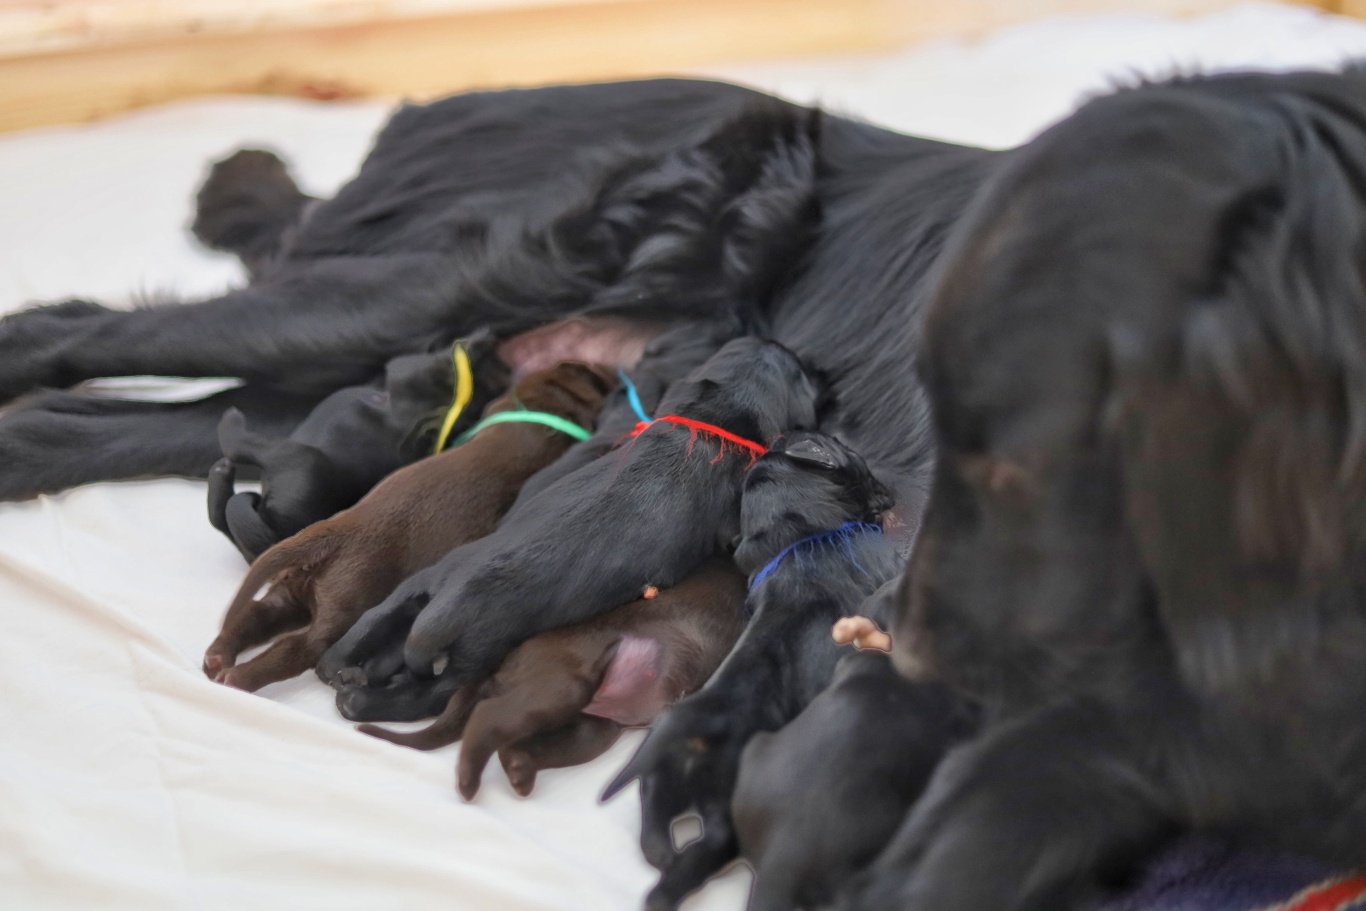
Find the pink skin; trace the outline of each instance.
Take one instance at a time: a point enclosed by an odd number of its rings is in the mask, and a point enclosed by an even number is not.
[[[618,367],[631,367],[639,361],[647,344],[660,332],[663,327],[615,318],[595,317],[574,317],[524,332],[503,341],[498,348],[499,357],[513,368],[516,375],[542,370],[567,360]]]
[[[841,645],[852,644],[859,650],[871,650],[883,652],[891,652],[892,640],[887,633],[879,628],[875,622],[868,618],[860,616],[843,617],[833,625],[832,636],[835,642]]]

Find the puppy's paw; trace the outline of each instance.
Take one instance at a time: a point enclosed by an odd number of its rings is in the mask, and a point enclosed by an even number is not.
[[[506,749],[500,752],[500,760],[510,784],[515,793],[522,797],[528,797],[534,789],[537,775],[537,769],[531,758],[524,753],[514,749]]]
[[[218,681],[220,675],[228,662],[225,656],[213,652],[205,653],[202,663],[202,670],[207,677],[212,680]]]
[[[859,650],[873,650],[890,653],[892,646],[892,638],[869,618],[861,616],[843,617],[833,625],[832,636],[835,642],[841,645],[852,644]]]

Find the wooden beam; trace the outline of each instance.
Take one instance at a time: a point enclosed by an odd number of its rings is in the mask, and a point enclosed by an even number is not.
[[[42,124],[84,121],[142,106],[201,94],[230,93],[291,94],[317,98],[379,96],[424,99],[472,88],[633,77],[680,72],[718,63],[893,48],[922,37],[972,34],[1042,15],[1134,8],[1133,0],[395,0],[47,0],[0,0],[0,131]],[[1144,10],[1194,14],[1232,5],[1236,0],[1146,0]]]

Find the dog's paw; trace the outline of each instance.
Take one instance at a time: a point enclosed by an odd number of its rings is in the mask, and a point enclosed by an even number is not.
[[[80,340],[89,325],[112,312],[100,305],[86,300],[72,300],[68,302],[39,306],[0,317],[0,404],[40,387],[64,387],[86,377],[66,373],[59,355],[69,345]]]

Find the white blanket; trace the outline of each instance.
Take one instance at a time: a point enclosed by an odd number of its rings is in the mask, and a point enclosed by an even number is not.
[[[638,813],[634,788],[604,807],[595,796],[640,740],[633,733],[590,767],[542,773],[532,799],[516,799],[494,762],[476,803],[465,806],[452,790],[455,747],[423,755],[358,735],[334,713],[331,692],[310,675],[251,695],[213,685],[199,672],[200,659],[245,568],[239,555],[206,521],[202,483],[163,481],[96,485],[0,509],[0,910],[315,909],[633,910],[655,877],[636,849]],[[307,191],[328,194],[353,173],[388,106],[379,103],[326,105],[267,98],[225,98],[174,105],[91,126],[40,130],[0,137],[0,312],[77,294],[124,306],[158,291],[193,299],[241,280],[235,261],[197,249],[186,231],[195,188],[208,162],[241,145],[266,145],[286,156]],[[1366,25],[1290,7],[1255,5],[1188,22],[1134,15],[1060,19],[1014,28],[977,43],[939,42],[887,56],[737,68],[712,72],[922,134],[993,145],[1013,145],[1114,81],[1204,67],[1283,67],[1329,64],[1366,51]],[[687,904],[692,911],[742,908],[749,875],[739,864]]]

